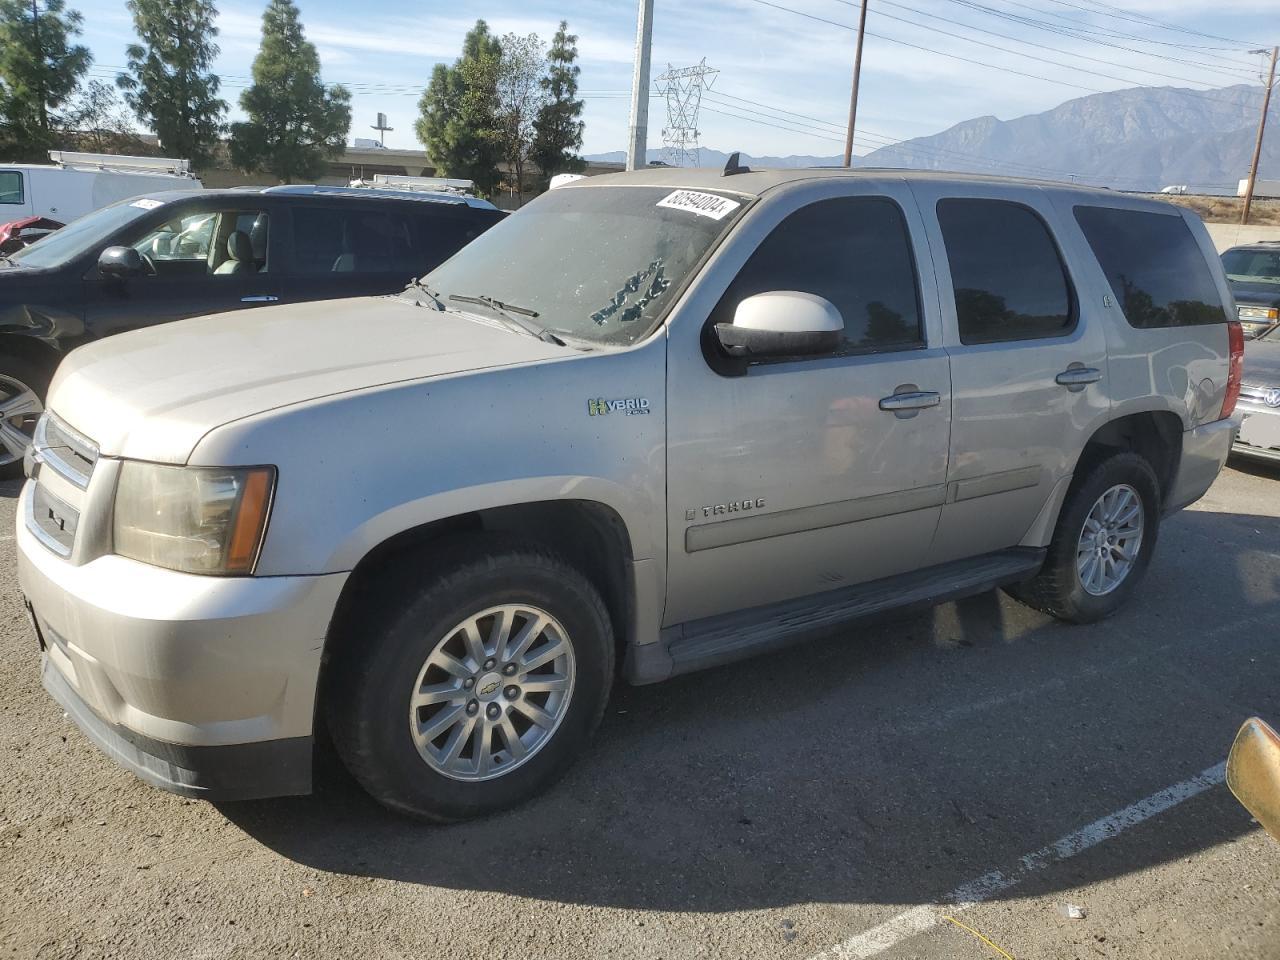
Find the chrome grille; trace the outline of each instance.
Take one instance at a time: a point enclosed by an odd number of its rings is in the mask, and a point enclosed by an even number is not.
[[[1271,401],[1280,396],[1277,392],[1280,388],[1273,386],[1250,384],[1245,383],[1240,386],[1240,400],[1268,406],[1279,406]]]
[[[55,416],[47,413],[41,419],[37,425],[33,441],[37,455],[52,468],[82,489],[86,488],[99,454],[96,444],[68,426]]]

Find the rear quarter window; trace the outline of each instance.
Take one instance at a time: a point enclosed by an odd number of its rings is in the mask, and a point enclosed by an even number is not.
[[[1081,205],[1074,208],[1074,215],[1130,326],[1145,329],[1223,323],[1228,319],[1217,285],[1191,230],[1179,214]]]

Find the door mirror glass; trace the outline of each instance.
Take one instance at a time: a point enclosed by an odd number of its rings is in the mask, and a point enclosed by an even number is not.
[[[142,275],[145,270],[141,256],[137,250],[131,247],[121,246],[112,246],[103,250],[99,257],[98,264],[99,273],[105,278],[124,279]]]
[[[809,356],[836,352],[840,344],[845,322],[842,315],[830,301],[814,294],[796,291],[774,291],[754,295],[742,300],[736,307],[732,323],[715,323],[715,334],[722,348],[729,356],[745,360]]]

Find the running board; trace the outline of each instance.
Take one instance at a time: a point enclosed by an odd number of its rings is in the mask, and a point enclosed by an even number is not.
[[[673,676],[727,663],[780,647],[823,628],[904,607],[936,604],[967,597],[1032,577],[1043,564],[1046,549],[1019,547],[823,593],[680,624],[663,629],[658,643],[631,648],[627,673],[632,684],[652,683]]]

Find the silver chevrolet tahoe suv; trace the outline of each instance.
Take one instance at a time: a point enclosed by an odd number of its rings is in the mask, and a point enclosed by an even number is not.
[[[309,792],[314,741],[323,727],[359,783],[389,807],[434,820],[457,820],[507,807],[547,787],[582,750],[600,720],[616,674],[644,684],[782,646],[823,625],[998,588],[1071,623],[1112,614],[1140,585],[1163,518],[1200,497],[1215,479],[1231,447],[1242,341],[1226,279],[1204,227],[1191,213],[1157,202],[1063,185],[893,171],[748,171],[733,164],[721,171],[661,169],[587,179],[541,196],[398,296],[315,303],[198,319],[123,335],[74,350],[58,370],[28,463],[17,528],[20,580],[42,648],[44,686],[93,742],[145,781],[187,795],[222,800]]]

